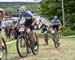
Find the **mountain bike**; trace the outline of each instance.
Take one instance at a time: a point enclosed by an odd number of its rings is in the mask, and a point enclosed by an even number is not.
[[[38,37],[36,35],[36,43],[34,42],[30,28],[26,28],[23,32],[22,31],[16,42],[16,45],[17,51],[20,57],[24,57],[29,56],[27,55],[31,52],[29,51],[30,49],[35,56],[38,52],[39,46],[38,40]],[[36,50],[35,48],[36,46]]]
[[[48,46],[48,32],[46,31],[44,31],[44,40]]]
[[[55,30],[53,30],[51,34],[52,35],[52,39],[54,43],[55,48],[59,48],[60,46],[59,40],[60,42],[60,40],[58,32]]]
[[[7,46],[5,41],[3,37],[2,40],[2,50],[3,48],[2,53],[2,58],[1,56],[0,60],[7,60]]]
[[[48,25],[47,27],[44,23],[41,27],[42,27],[42,31],[44,34],[44,40],[47,45],[48,45],[48,30],[47,32]]]

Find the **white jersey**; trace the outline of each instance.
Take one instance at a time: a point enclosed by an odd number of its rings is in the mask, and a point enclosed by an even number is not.
[[[50,24],[53,25],[60,25],[61,24],[60,20],[56,19],[58,20],[53,20],[55,19],[51,20]]]

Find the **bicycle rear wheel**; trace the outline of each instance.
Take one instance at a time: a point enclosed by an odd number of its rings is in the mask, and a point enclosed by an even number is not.
[[[7,46],[5,41],[2,37],[2,50],[3,48],[2,54],[2,58],[0,60],[7,60]]]
[[[55,36],[53,39],[55,47],[55,48],[59,48],[60,44],[57,38]]]
[[[26,57],[27,55],[26,46],[24,38],[20,36],[20,38],[19,36],[16,42],[16,45],[17,51],[20,57]]]
[[[44,39],[47,45],[48,45],[48,34],[46,34],[48,33],[44,34]]]
[[[37,55],[39,50],[39,43],[37,35],[36,37],[36,42],[35,42],[31,40],[30,44],[31,46],[32,53],[35,55]]]

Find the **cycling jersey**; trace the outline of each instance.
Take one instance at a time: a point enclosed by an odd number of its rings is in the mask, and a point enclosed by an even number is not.
[[[32,22],[33,24],[32,18],[33,16],[31,12],[30,11],[26,11],[25,14],[20,13],[19,16],[21,20],[23,16],[24,17],[26,21],[25,20],[24,25],[28,27],[29,26],[31,30],[34,30],[35,29],[34,26],[31,26]]]
[[[48,26],[44,24],[42,24],[41,28],[43,29],[47,29]]]
[[[59,25],[61,24],[60,20],[56,19],[58,20],[53,20],[55,19],[51,20],[50,25],[52,25],[53,31],[55,28],[58,32],[59,30]]]
[[[47,27],[49,27],[45,24],[42,24],[41,29],[42,27],[42,29],[43,34],[46,30],[47,32]]]
[[[61,24],[60,20],[56,19],[58,20],[53,20],[55,19],[51,20],[50,24],[53,25],[60,25]]]
[[[32,14],[30,11],[26,11],[25,14],[20,13],[19,15],[20,19],[25,18],[25,20],[26,20],[24,24],[27,26],[32,24],[33,21],[32,20],[33,15]]]

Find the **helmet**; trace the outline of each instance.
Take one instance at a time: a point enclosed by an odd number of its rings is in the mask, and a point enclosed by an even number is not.
[[[54,19],[57,19],[59,17],[55,16],[54,15]]]
[[[19,12],[25,12],[26,10],[26,6],[22,6],[19,8]]]

